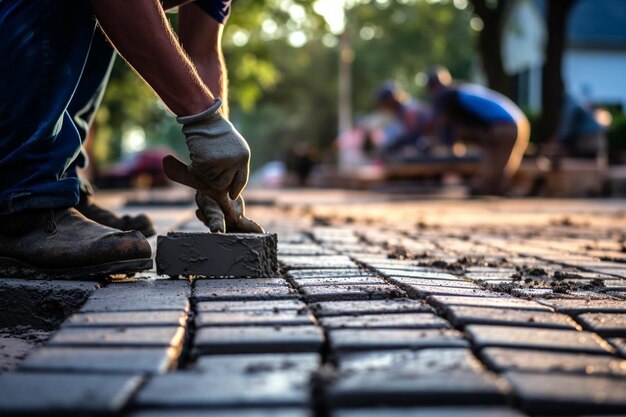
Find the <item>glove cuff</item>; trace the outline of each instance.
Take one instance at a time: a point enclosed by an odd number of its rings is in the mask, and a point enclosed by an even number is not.
[[[209,117],[217,113],[220,108],[222,104],[222,100],[217,97],[215,102],[212,106],[198,114],[186,116],[180,116],[176,117],[177,122],[184,125],[195,122],[205,120]]]

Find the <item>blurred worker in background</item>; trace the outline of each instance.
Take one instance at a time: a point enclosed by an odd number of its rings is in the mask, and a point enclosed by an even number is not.
[[[448,131],[452,139],[478,145],[482,151],[481,172],[472,187],[472,193],[479,195],[501,195],[506,192],[514,175],[519,167],[530,138],[530,125],[522,111],[509,99],[501,94],[481,86],[470,84],[453,84],[449,71],[443,67],[437,67],[428,72],[427,92],[434,106],[435,120],[441,131]]]

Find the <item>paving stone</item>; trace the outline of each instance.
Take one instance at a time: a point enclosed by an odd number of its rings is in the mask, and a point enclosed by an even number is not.
[[[169,408],[192,407],[244,407],[267,406],[306,406],[309,402],[310,390],[308,384],[311,373],[319,366],[319,356],[315,354],[284,354],[280,355],[222,355],[203,357],[196,363],[197,372],[180,372],[152,378],[135,398],[135,405],[142,407],[165,407]]]
[[[408,293],[412,297],[424,298],[430,296],[440,295],[445,296],[481,297],[487,297],[488,298],[493,297],[494,293],[490,291],[484,290],[477,287],[475,288],[467,287],[463,288],[457,287],[448,287],[433,285],[418,285],[406,284],[398,282],[398,285]]]
[[[106,312],[78,313],[71,316],[62,324],[66,327],[116,327],[120,326],[127,327],[138,326],[136,327],[159,326],[184,326],[187,320],[188,312],[180,311],[155,311],[151,312]]]
[[[426,279],[430,281],[436,281],[440,280],[447,281],[455,281],[464,282],[458,277],[454,275],[449,273],[428,271],[428,270],[420,268],[421,269],[413,271],[409,270],[401,270],[393,269],[377,268],[377,272],[384,276],[391,278],[407,278]]]
[[[567,315],[546,311],[521,310],[513,309],[493,308],[462,306],[452,306],[447,309],[448,313],[446,317],[456,326],[462,327],[471,324],[486,324],[529,327],[550,328],[579,329],[579,326]]]
[[[287,272],[288,276],[295,279],[310,278],[329,278],[338,277],[343,278],[355,276],[363,276],[365,275],[376,276],[375,274],[371,274],[364,270],[356,267],[352,267],[350,268],[320,269],[311,269],[291,270]]]
[[[170,232],[165,236],[158,236],[156,256],[155,260],[158,274],[165,274],[171,276],[180,276],[195,275],[211,277],[229,276],[240,277],[267,277],[277,275],[277,238],[275,234],[192,233],[179,232]]]
[[[52,337],[48,343],[51,346],[94,347],[156,347],[181,346],[184,336],[186,330],[182,327],[173,327],[118,327],[96,328],[64,328],[59,331]]]
[[[357,285],[386,285],[386,280],[372,276],[355,276],[353,277],[341,277],[319,278],[303,278],[293,279],[295,286],[299,288],[311,286]]]
[[[494,406],[482,407],[478,406],[458,407],[445,407],[421,407],[417,408],[395,407],[391,408],[381,407],[362,409],[341,409],[334,412],[331,417],[524,417],[525,415],[513,409],[504,407]]]
[[[416,329],[449,328],[450,326],[447,321],[431,313],[404,313],[400,314],[380,314],[336,316],[324,317],[320,320],[324,328],[334,329],[347,328],[345,329],[374,328],[399,329]]]
[[[479,361],[466,349],[445,349],[405,350],[362,354],[342,355],[339,359],[340,373],[336,383],[331,384],[327,390],[327,398],[331,406],[337,407],[422,405],[492,404],[505,403],[505,384],[494,376],[485,371]]]
[[[333,255],[337,253],[334,251],[316,244],[308,243],[310,244],[300,244],[286,243],[278,242],[278,256],[310,256],[329,255]]]
[[[321,317],[347,315],[372,314],[391,314],[404,313],[427,312],[433,311],[433,309],[422,301],[405,298],[400,298],[396,299],[361,301],[332,301],[315,303],[310,305],[315,315]]]
[[[336,285],[318,286],[302,287],[300,290],[309,303],[326,301],[370,300],[393,298],[398,298],[404,296],[404,293],[400,291],[397,287],[387,284],[382,285]]]
[[[198,330],[194,342],[194,347],[200,354],[249,353],[272,353],[295,352],[316,352],[320,350],[323,342],[323,335],[320,328],[313,326],[255,326],[253,327],[203,327]]]
[[[451,306],[469,306],[493,308],[512,308],[520,310],[545,311],[551,311],[553,310],[549,307],[536,302],[509,297],[473,297],[451,296],[432,296],[427,299],[439,308],[444,309]]]
[[[141,298],[153,296],[156,297],[181,297],[188,298],[191,294],[191,285],[189,281],[185,280],[163,279],[146,279],[120,283],[112,282],[105,287],[97,290],[91,296],[92,299],[117,297],[126,298]]]
[[[307,309],[307,306],[302,301],[295,299],[287,299],[285,300],[277,300],[265,301],[261,300],[243,301],[214,301],[198,302],[195,306],[196,311],[201,312],[231,312],[254,311],[283,311]]]
[[[197,327],[224,326],[263,326],[286,325],[314,325],[314,319],[307,309],[301,310],[267,311],[219,312],[201,312],[197,314],[195,321]]]
[[[552,307],[567,314],[574,315],[589,313],[626,313],[626,303],[618,300],[590,300],[568,299],[551,299],[547,300],[541,300],[541,303]]]
[[[448,279],[440,279],[418,278],[407,277],[389,276],[388,280],[399,285],[407,285],[420,287],[423,286],[447,288],[460,288],[481,289],[478,285],[472,282],[456,279],[452,280]]]
[[[500,326],[470,325],[465,328],[466,333],[470,335],[473,344],[479,348],[488,347],[505,347],[525,349],[536,349],[550,351],[558,351],[602,354],[612,352],[612,348],[604,341],[592,333],[581,331],[557,329],[546,329]]]
[[[125,298],[110,298],[88,299],[79,311],[84,313],[99,312],[108,312],[151,311],[158,311],[171,310],[188,312],[190,308],[189,298],[183,297],[145,297],[143,298],[132,298],[132,300]]]
[[[240,409],[228,409],[224,410],[214,409],[210,409],[210,417],[313,417],[312,411],[303,408],[266,407],[262,408]],[[205,409],[189,410],[190,409],[164,410],[155,410],[139,411],[128,414],[127,417],[207,417],[208,413],[206,407]],[[508,415],[503,417],[509,417]]]
[[[609,339],[608,339],[612,346],[615,347],[621,356],[626,358],[626,338],[611,338]]]
[[[281,287],[289,287],[289,283],[283,278],[277,278],[268,277],[264,278],[221,278],[196,280],[195,291],[217,288],[223,288],[260,287],[274,286]]]
[[[566,373],[610,375],[622,377],[626,376],[626,360],[619,359],[608,355],[601,355],[576,353],[554,352],[499,348],[486,348],[481,351],[480,356],[489,367],[499,372],[509,371],[532,372]]]
[[[604,337],[626,337],[626,313],[619,314],[619,313],[610,314],[604,313],[588,313],[580,315],[577,319],[587,329],[595,332]]]
[[[273,300],[296,299],[300,297],[297,291],[287,286],[267,285],[269,286],[249,286],[242,285],[235,287],[204,287],[196,288],[194,292],[194,296],[197,301],[224,301]]]
[[[87,348],[55,347],[44,347],[36,350],[25,359],[20,365],[20,370],[39,371],[73,372],[110,373],[137,374],[142,373],[163,373],[176,366],[180,349],[170,347],[166,348],[105,348],[101,347]]]
[[[138,376],[119,375],[48,373],[29,372],[27,373],[7,373],[0,375],[0,413],[4,415],[21,415],[31,413],[44,413],[62,415],[81,413],[110,413],[119,411],[138,387],[142,379]]]
[[[348,256],[342,255],[322,255],[320,256],[279,256],[279,261],[288,268],[293,269],[327,269],[350,268],[356,268],[357,266]]]
[[[468,345],[462,334],[454,330],[443,329],[337,329],[328,331],[331,347],[335,350],[343,351],[376,350],[409,348],[416,349],[435,347],[464,347]]]
[[[601,376],[589,375],[584,376],[564,374],[527,373],[507,372],[506,376],[520,400],[522,408],[529,413],[538,414],[548,414],[557,413],[561,415],[569,413],[576,415],[583,413],[593,413],[626,412],[626,379],[620,379]]]

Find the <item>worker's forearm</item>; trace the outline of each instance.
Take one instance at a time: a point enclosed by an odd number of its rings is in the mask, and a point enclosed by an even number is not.
[[[211,57],[196,58],[192,58],[200,76],[205,83],[214,94],[222,99],[223,103],[221,109],[223,115],[227,118],[229,117],[228,94],[228,88],[227,71],[223,57],[209,56]]]
[[[116,0],[91,0],[98,22],[114,46],[120,54],[155,91],[163,101],[178,116],[200,113],[210,107],[214,102],[213,96],[180,46],[173,33],[161,6],[157,0],[136,0],[132,1]]]

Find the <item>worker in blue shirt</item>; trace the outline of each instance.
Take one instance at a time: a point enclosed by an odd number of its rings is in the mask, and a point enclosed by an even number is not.
[[[477,144],[482,149],[482,160],[480,173],[476,181],[472,186],[472,193],[482,195],[502,195],[507,191],[514,175],[518,170],[530,138],[530,125],[522,111],[510,100],[501,94],[481,86],[470,84],[453,84],[449,71],[441,66],[429,72],[427,84],[428,93],[433,102],[437,123],[447,128],[454,140]]]
[[[151,248],[144,236],[155,233],[148,218],[120,218],[94,205],[86,187],[81,187],[76,170],[86,164],[82,145],[107,83],[115,49],[150,86],[181,123],[192,162],[188,171],[221,202],[230,199],[240,202],[240,195],[247,182],[250,153],[247,143],[228,120],[226,69],[221,48],[222,31],[231,7],[231,0],[165,0],[164,4],[154,0],[59,0],[51,1],[1,0],[0,5],[0,205],[0,276],[88,277],[139,271],[151,267]],[[199,217],[214,231],[225,231],[224,217],[211,198],[201,193],[197,197]],[[179,30],[176,38],[164,12],[173,7],[179,7]]]

